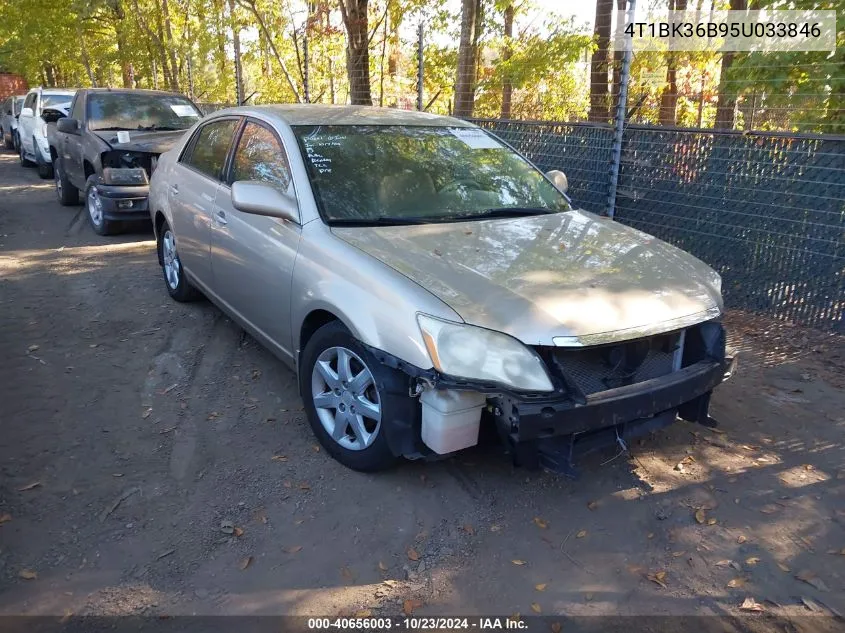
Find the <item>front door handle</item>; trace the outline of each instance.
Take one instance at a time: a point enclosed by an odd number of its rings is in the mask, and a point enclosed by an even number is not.
[[[226,215],[224,211],[220,210],[218,210],[215,215],[216,215],[216,219],[219,225],[226,225],[227,223]]]
[[[174,195],[178,195],[179,192],[178,185],[174,184],[173,183],[170,187],[171,193]]]

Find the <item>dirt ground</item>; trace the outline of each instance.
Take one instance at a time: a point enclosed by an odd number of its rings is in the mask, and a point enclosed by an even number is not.
[[[209,303],[176,304],[167,297],[148,227],[113,238],[95,236],[79,207],[60,208],[51,185],[7,152],[0,155],[0,468],[0,614],[400,614],[404,608],[419,614],[737,614],[748,597],[767,613],[788,616],[845,613],[845,351],[841,338],[733,313],[728,317],[734,343],[743,353],[738,376],[717,391],[713,408],[719,432],[681,422],[632,446],[632,454],[599,453],[582,462],[583,477],[575,481],[515,468],[497,446],[486,446],[438,463],[407,462],[389,473],[366,475],[348,471],[319,450],[304,418],[293,375]]]

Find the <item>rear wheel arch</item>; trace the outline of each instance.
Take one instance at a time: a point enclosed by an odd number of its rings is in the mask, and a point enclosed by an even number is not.
[[[158,210],[155,215],[154,224],[154,235],[157,242],[160,237],[162,229],[165,223],[167,222],[164,213]],[[157,249],[159,264],[163,266],[163,261],[160,249]]]

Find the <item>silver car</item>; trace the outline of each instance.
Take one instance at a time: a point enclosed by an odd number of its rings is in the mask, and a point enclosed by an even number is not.
[[[693,256],[632,228],[572,207],[562,172],[543,173],[501,140],[468,122],[429,114],[356,106],[281,105],[227,109],[205,118],[159,159],[150,183],[150,208],[167,292],[179,302],[205,295],[296,372],[309,423],[322,446],[341,463],[358,470],[379,470],[402,458],[435,458],[475,445],[485,428],[495,432],[519,464],[572,474],[575,449],[612,443],[623,448],[629,438],[669,424],[678,417],[710,425],[709,394],[732,371],[733,359],[725,352],[720,276]]]

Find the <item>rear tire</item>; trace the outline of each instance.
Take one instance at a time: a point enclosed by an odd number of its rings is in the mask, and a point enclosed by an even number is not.
[[[25,157],[25,151],[22,142],[19,142],[19,155],[20,165],[26,168],[34,166],[34,163]]]
[[[303,350],[300,371],[300,391],[311,428],[320,443],[331,456],[346,467],[363,472],[374,472],[393,467],[398,459],[390,449],[384,428],[384,422],[392,419],[393,398],[388,396],[385,387],[395,381],[394,370],[383,365],[363,347],[340,322],[334,321],[323,326],[314,333]],[[378,419],[372,417],[378,411]]]
[[[97,189],[98,185],[98,178],[95,174],[88,178],[86,185],[85,198],[85,208],[88,215],[89,222],[96,233],[103,236],[111,235],[117,232],[120,226],[118,222],[105,219],[104,214],[104,208]]]
[[[79,200],[79,190],[68,180],[63,168],[61,159],[57,157],[54,161],[53,167],[56,192],[60,204],[64,206],[70,206],[78,204]]]
[[[165,285],[170,296],[178,302],[188,302],[197,300],[202,296],[198,289],[190,283],[186,276],[178,255],[175,236],[165,221],[160,229],[157,243],[158,257],[162,267]]]

